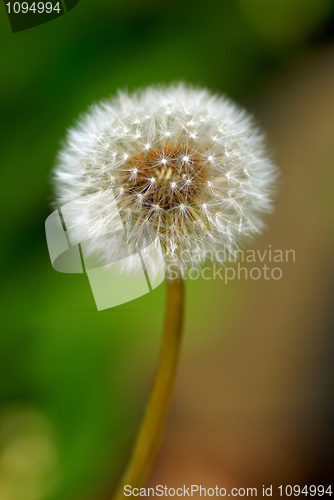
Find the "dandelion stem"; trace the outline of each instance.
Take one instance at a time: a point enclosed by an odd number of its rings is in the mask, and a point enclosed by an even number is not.
[[[141,487],[147,478],[153,465],[162,436],[174,380],[180,346],[183,314],[184,294],[184,287],[183,278],[167,280],[167,296],[165,320],[163,336],[163,343],[158,367],[139,433],[127,467],[120,481],[113,500],[119,500],[129,497],[124,495],[124,486],[130,485],[131,489]]]

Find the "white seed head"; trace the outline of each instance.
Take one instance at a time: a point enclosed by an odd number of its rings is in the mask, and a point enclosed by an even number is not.
[[[97,250],[107,263],[117,256],[117,238],[112,231],[94,241],[94,232],[98,233],[99,227],[106,228],[119,214],[128,238],[132,245],[139,248],[142,236],[148,233],[159,240],[166,262],[171,258],[182,271],[191,263],[188,256],[194,256],[194,263],[203,262],[208,254],[230,246],[235,249],[246,238],[263,229],[263,214],[271,211],[277,171],[266,153],[263,134],[254,124],[251,117],[226,98],[214,95],[204,89],[197,89],[180,84],[167,87],[151,87],[129,95],[120,92],[117,97],[93,106],[68,133],[67,141],[59,155],[54,174],[57,203],[61,206],[73,200],[99,192],[106,196],[112,192],[117,204],[106,202],[102,211],[100,203],[82,203],[81,210],[70,223],[80,233],[83,241],[91,240],[91,251]]]

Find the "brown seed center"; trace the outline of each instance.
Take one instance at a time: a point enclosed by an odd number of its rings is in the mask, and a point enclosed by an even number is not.
[[[199,196],[205,180],[205,174],[203,166],[203,157],[199,153],[184,146],[166,146],[162,149],[150,149],[131,158],[124,167],[124,174],[119,180],[125,194],[133,198],[133,202],[149,208],[155,207],[167,210],[178,208],[181,204],[194,206]]]

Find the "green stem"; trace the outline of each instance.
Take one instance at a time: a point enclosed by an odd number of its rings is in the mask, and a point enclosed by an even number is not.
[[[135,445],[127,467],[118,486],[113,500],[120,500],[129,497],[124,495],[124,486],[129,485],[133,488],[140,488],[145,482],[150,472],[154,462],[162,436],[175,375],[180,345],[183,314],[184,292],[184,284],[182,278],[167,281],[167,298],[162,348],[158,367],[143,419]]]

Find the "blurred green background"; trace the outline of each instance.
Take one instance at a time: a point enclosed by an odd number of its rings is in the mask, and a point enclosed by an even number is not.
[[[334,78],[334,2],[326,0],[233,0],[196,2],[140,0],[80,1],[77,7],[57,20],[13,35],[3,6],[0,11],[1,202],[2,206],[0,380],[0,500],[67,500],[109,498],[123,467],[142,414],[158,354],[164,310],[165,286],[132,302],[97,313],[87,276],[56,273],[51,267],[45,239],[44,222],[51,210],[52,190],[49,174],[66,130],[91,103],[114,93],[119,88],[132,89],[149,84],[182,80],[228,94],[253,112],[267,131],[274,156],[283,173],[276,214],[268,219],[269,231],[254,244],[255,248],[295,249],[297,262],[282,264],[283,278],[279,281],[188,281],[185,337],[177,381],[165,437],[150,483],[177,487],[187,483],[226,487],[330,483],[334,463],[333,442],[333,300]]]

